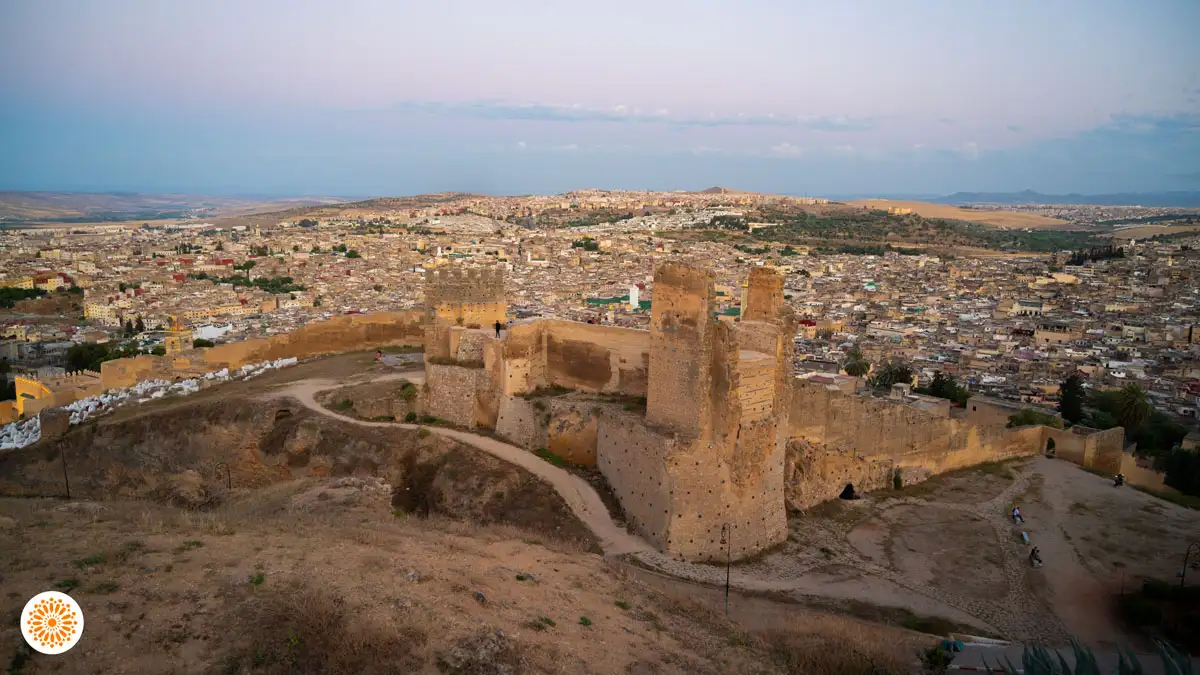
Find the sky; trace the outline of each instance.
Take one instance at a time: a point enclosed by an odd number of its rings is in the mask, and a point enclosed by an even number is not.
[[[1200,190],[1200,7],[1198,0],[610,0],[604,3],[539,0],[203,0],[0,0],[0,189],[357,196],[462,191],[496,194],[552,193],[575,189],[701,189],[712,186],[800,195],[936,195],[962,191],[1106,192]]]

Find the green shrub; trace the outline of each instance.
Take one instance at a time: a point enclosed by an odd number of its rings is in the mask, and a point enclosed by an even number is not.
[[[405,416],[404,421],[407,423],[414,423],[419,419],[416,413],[410,410]]]

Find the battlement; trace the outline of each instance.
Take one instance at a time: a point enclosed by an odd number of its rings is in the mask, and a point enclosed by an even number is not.
[[[425,270],[425,295],[427,307],[446,302],[464,303],[505,302],[505,271],[502,265],[492,265],[473,267],[453,264]]]

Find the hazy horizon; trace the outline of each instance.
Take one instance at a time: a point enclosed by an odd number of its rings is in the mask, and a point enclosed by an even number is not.
[[[554,193],[581,188],[693,190],[715,185],[782,194],[947,195],[958,191],[1135,192],[1200,189],[1200,47],[1188,33],[1200,20],[1200,4],[1188,0],[1015,2],[806,3],[616,0],[601,11],[521,0],[501,6],[476,0],[421,4],[379,1],[162,3],[151,0],[18,0],[0,5],[0,85],[8,96],[0,112],[0,189],[296,195],[401,195],[454,191],[494,194]]]

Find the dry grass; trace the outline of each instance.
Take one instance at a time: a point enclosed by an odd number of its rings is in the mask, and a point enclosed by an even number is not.
[[[285,673],[343,675],[404,672],[417,669],[426,661],[425,648],[428,638],[427,626],[405,613],[392,613],[385,619],[363,613],[362,608],[350,606],[345,599],[334,592],[300,579],[272,581],[271,590],[250,592],[242,603],[238,623],[230,626],[229,635],[247,635],[253,638],[234,647],[225,659],[225,672]]]
[[[899,675],[912,672],[914,657],[898,652],[893,645],[867,632],[837,636],[829,635],[806,634],[793,631],[779,630],[765,633],[760,638],[766,646],[773,659],[785,673],[801,675]]]
[[[981,223],[1004,229],[1071,229],[1075,227],[1071,222],[1030,213],[1006,211],[991,211],[961,208],[954,206],[922,202],[879,199],[868,199],[850,202],[855,205],[866,206],[875,209],[885,210],[890,207],[911,208],[913,212],[923,217],[965,221]]]

